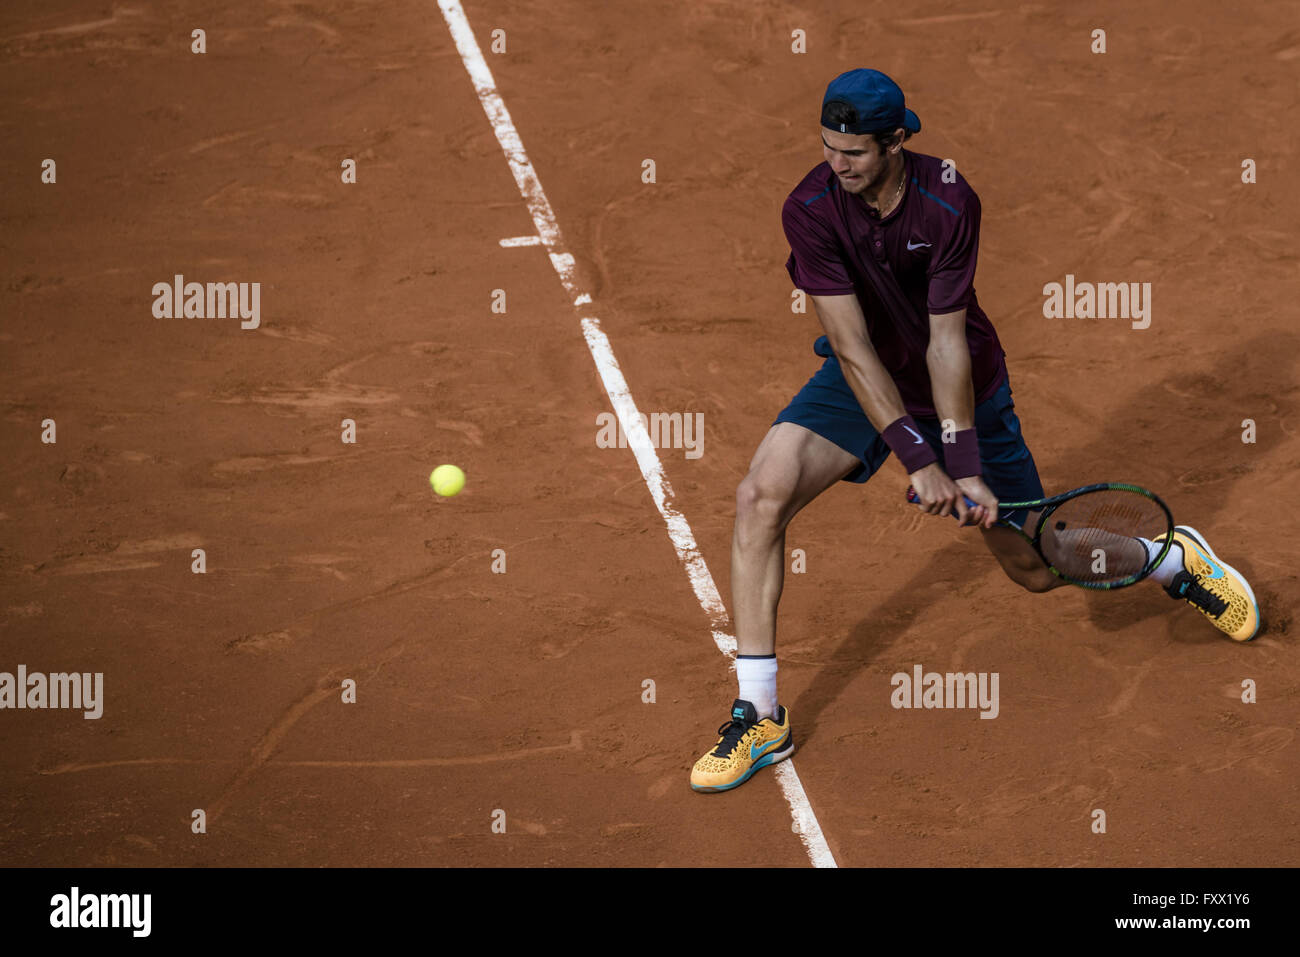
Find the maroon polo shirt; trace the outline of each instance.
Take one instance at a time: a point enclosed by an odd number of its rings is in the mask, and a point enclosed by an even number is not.
[[[1006,378],[1004,354],[994,328],[978,304],[974,288],[981,210],[979,197],[954,168],[949,175],[955,182],[943,182],[941,159],[903,150],[906,183],[901,203],[882,220],[859,197],[845,192],[827,162],[817,165],[789,195],[782,209],[783,226],[792,251],[786,265],[794,285],[811,295],[857,294],[865,318],[870,342],[897,385],[907,412],[924,418],[936,418],[925,354],[929,339],[929,315],[966,309],[966,337],[971,351],[971,372],[976,404],[989,398]]]

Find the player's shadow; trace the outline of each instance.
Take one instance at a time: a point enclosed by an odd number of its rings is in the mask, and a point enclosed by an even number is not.
[[[1275,460],[1282,451],[1280,423],[1297,412],[1294,360],[1279,363],[1278,358],[1300,356],[1300,336],[1271,334],[1256,337],[1209,361],[1180,359],[1148,366],[1149,378],[1118,407],[1109,409],[1115,419],[1105,428],[1089,428],[1098,437],[1047,460],[1040,441],[1036,461],[1048,494],[1096,481],[1128,481],[1157,491],[1169,506],[1176,523],[1191,525],[1207,535],[1226,559],[1252,581],[1266,626],[1287,621],[1268,582],[1257,577],[1247,549],[1249,541],[1229,542],[1220,550],[1213,536],[1214,525],[1235,485]],[[952,580],[969,577],[967,553],[941,553],[891,594],[882,596],[831,653],[791,710],[798,715],[802,740],[814,737],[822,711],[838,698],[860,672],[906,634],[920,611],[952,596]],[[1140,621],[1178,611],[1196,614],[1149,583],[1114,592],[1086,592],[1090,623],[1101,632],[1114,632]],[[1034,411],[1020,395],[1016,408],[1031,451],[1035,446]],[[1272,511],[1262,501],[1233,516],[1268,524]],[[1242,441],[1244,419],[1256,422],[1257,444]],[[1203,640],[1219,640],[1219,633],[1206,624]],[[1022,601],[1034,601],[1037,596],[1023,592]],[[1013,605],[1006,610],[1010,621],[1016,610]],[[992,569],[997,567],[992,555],[986,555]]]

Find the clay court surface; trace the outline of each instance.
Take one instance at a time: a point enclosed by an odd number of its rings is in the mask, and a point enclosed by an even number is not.
[[[1287,4],[969,4],[587,3],[466,0],[464,9],[593,301],[575,310],[543,248],[499,244],[536,231],[437,2],[8,3],[0,13],[4,114],[0,363],[0,670],[103,672],[104,717],[55,710],[0,711],[0,858],[9,865],[809,866],[810,856],[773,771],[724,796],[693,794],[687,776],[735,697],[735,682],[630,449],[598,448],[596,416],[611,409],[579,321],[597,316],[641,411],[704,413],[703,456],[659,450],[670,493],[727,603],[734,491],[771,420],[817,367],[815,314],[792,315],[780,203],[821,156],[816,115],[826,82],[844,69],[872,65],[896,77],[925,127],[907,148],[953,159],[984,201],[978,294],[1006,346],[1018,413],[1049,492],[1107,479],[1150,486],[1253,582],[1267,631],[1239,646],[1149,584],[1104,596],[1073,588],[1028,596],[1003,577],[974,534],[904,506],[905,475],[893,461],[866,487],[839,484],[794,520],[786,546],[805,550],[807,573],[787,575],[778,642],[781,696],[794,718],[797,775],[838,865],[1293,865],[1300,859],[1300,674],[1290,630],[1296,588],[1297,350],[1297,101],[1300,37]],[[1000,673],[1001,712],[893,710],[890,675],[924,669]],[[1152,322],[1044,319],[1042,288],[1065,278],[1152,283]],[[261,282],[261,323],[153,317],[153,283]],[[462,495],[437,499],[425,479],[443,461],[469,473]],[[192,29],[207,30],[207,54],[190,53]],[[57,160],[57,184],[41,184],[42,159]],[[1093,29],[1107,30],[1107,54],[1089,52]],[[357,160],[357,184],[339,181],[344,158]],[[489,53],[492,29],[506,30],[507,52]],[[1244,158],[1257,161],[1258,184],[1240,182]],[[807,31],[807,54],[791,53],[793,29]],[[192,810],[206,810],[207,834],[191,833]],[[492,289],[507,291],[507,313],[491,312]],[[1257,682],[1258,703],[1241,703],[1243,679]],[[205,550],[207,574],[191,573],[192,549]],[[356,444],[340,441],[342,419],[356,420]],[[1091,833],[1093,809],[1107,812],[1107,834]],[[57,444],[40,441],[45,418],[57,421]]]

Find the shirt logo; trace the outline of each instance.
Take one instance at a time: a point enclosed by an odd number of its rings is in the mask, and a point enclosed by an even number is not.
[[[930,248],[932,244],[928,243],[913,243],[910,239],[907,243],[907,249],[910,251],[923,247]]]

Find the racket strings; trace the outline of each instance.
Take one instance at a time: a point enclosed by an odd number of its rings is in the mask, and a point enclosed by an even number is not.
[[[1082,585],[1105,585],[1140,576],[1146,572],[1153,558],[1146,544],[1171,531],[1168,515],[1158,503],[1141,494],[1119,489],[1108,489],[1085,494],[1065,502],[1048,515],[1042,529],[1040,546],[1047,561],[1063,578]]]

